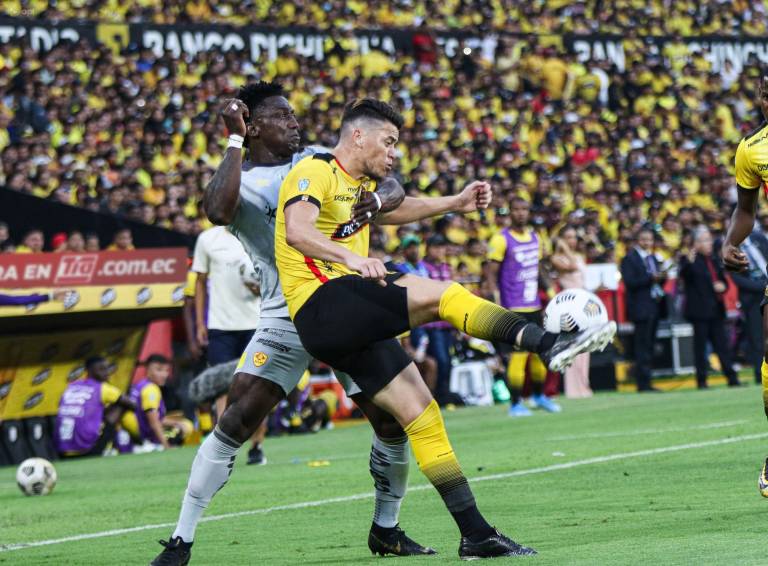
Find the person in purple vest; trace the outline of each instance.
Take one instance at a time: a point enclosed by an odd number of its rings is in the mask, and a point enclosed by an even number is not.
[[[539,261],[541,256],[540,241],[535,231],[529,227],[530,209],[528,202],[516,196],[511,203],[511,224],[491,238],[484,273],[484,287],[486,295],[496,297],[502,306],[522,315],[531,322],[542,325],[541,303],[539,297]],[[531,401],[533,406],[551,412],[561,412],[560,406],[542,393],[547,370],[538,355],[528,352],[510,352],[507,376],[510,387],[511,403],[508,414],[515,417],[532,415],[530,409],[523,403],[522,394],[527,367],[531,375],[533,394]]]
[[[130,396],[136,407],[134,414],[124,419],[124,424],[134,443],[161,446],[168,449],[171,445],[181,444],[185,435],[191,432],[191,424],[186,427],[183,420],[173,418],[167,415],[161,389],[166,383],[171,375],[172,365],[171,360],[160,354],[152,354],[145,360],[146,370],[146,377],[132,385]]]
[[[100,356],[88,358],[85,363],[87,374],[84,379],[77,380],[68,385],[61,398],[56,422],[55,439],[57,449],[63,457],[101,455],[114,437],[117,424],[125,411],[134,409],[134,403],[117,388],[106,382],[111,372],[107,360]]]

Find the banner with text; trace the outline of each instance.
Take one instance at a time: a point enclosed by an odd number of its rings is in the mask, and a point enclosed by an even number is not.
[[[77,41],[83,39],[93,42],[99,41],[117,49],[130,45],[151,50],[157,57],[167,52],[176,57],[214,50],[236,50],[254,62],[266,58],[273,61],[281,51],[291,49],[303,56],[322,62],[325,58],[325,41],[333,32],[301,27],[237,26],[214,24],[157,25],[149,23],[114,24],[71,21],[44,24],[37,20],[5,17],[0,19],[0,43],[25,42],[37,50],[49,49],[63,40]],[[692,36],[681,39],[694,51],[702,53],[710,61],[715,72],[722,72],[728,60],[738,72],[752,55],[764,63],[768,63],[768,37]],[[611,60],[621,71],[625,71],[626,61],[622,36],[602,34],[577,35],[576,34],[540,36],[542,44],[562,43],[569,51],[577,54],[580,60]],[[436,40],[448,56],[454,56],[461,45],[482,51],[484,59],[493,60],[499,38],[524,40],[525,36],[518,34],[478,33],[466,30],[436,31]],[[389,28],[385,29],[354,29],[360,52],[365,54],[372,49],[379,49],[391,54],[397,51],[410,51],[418,30]],[[652,51],[660,54],[671,37],[649,37],[644,39]]]
[[[56,288],[73,289],[62,302],[54,301],[24,306],[0,308],[0,317],[27,315],[106,310],[121,310],[180,306],[183,301],[183,293],[187,271],[187,250],[183,248],[157,248],[144,250],[89,253],[78,253],[0,254],[0,291],[13,295],[25,295],[37,292],[45,293]]]

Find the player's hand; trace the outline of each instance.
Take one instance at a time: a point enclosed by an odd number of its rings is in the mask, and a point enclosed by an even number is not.
[[[491,201],[493,195],[491,185],[484,181],[474,181],[467,185],[457,197],[457,203],[454,209],[455,212],[468,213],[487,208]]]
[[[352,213],[352,220],[361,226],[372,221],[377,215],[380,210],[379,202],[371,191],[363,191],[358,202],[353,206]]]
[[[376,258],[366,258],[359,256],[354,256],[346,264],[349,268],[360,273],[363,278],[379,281],[382,285],[386,286],[385,278],[387,270],[382,261]]]
[[[207,346],[209,342],[208,341],[208,335],[207,328],[203,325],[198,325],[196,335],[197,343],[201,346]]]
[[[67,297],[70,293],[74,291],[73,289],[57,289],[52,292],[52,296],[53,300],[58,301],[65,301]]]
[[[722,251],[723,262],[725,266],[729,271],[740,272],[746,271],[749,267],[749,262],[745,253],[742,252],[738,247],[726,242],[723,244]]]
[[[246,138],[247,129],[245,119],[249,114],[247,105],[239,99],[232,98],[226,100],[220,113],[230,134],[235,134]]]

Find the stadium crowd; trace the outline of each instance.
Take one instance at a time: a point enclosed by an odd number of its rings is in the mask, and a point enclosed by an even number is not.
[[[691,34],[761,35],[766,32],[766,4],[760,1],[708,2],[653,0],[649,2],[630,0],[607,2],[600,0],[541,0],[534,2],[521,2],[517,0],[386,0],[377,2],[373,11],[367,2],[335,0],[321,3],[298,0],[288,3],[265,0],[252,0],[244,3],[231,0],[220,0],[213,3],[202,0],[176,0],[164,3],[149,0],[127,3],[111,0],[71,1],[10,0],[4,3],[0,14],[58,20],[67,18],[127,22],[146,21],[159,24],[182,23],[222,23],[240,25],[257,23],[272,26],[308,26],[323,29],[358,27],[413,27],[425,23],[436,30],[470,28],[525,33],[609,33],[622,35],[631,30],[640,35]]]
[[[566,225],[575,228],[576,250],[590,263],[621,263],[642,225],[652,227],[655,253],[661,262],[674,266],[692,251],[694,228],[702,224],[721,235],[736,194],[731,165],[738,140],[760,121],[754,101],[759,65],[753,57],[739,74],[728,68],[713,74],[709,62],[681,41],[672,41],[658,54],[632,32],[624,40],[626,72],[603,60],[582,61],[542,37],[501,38],[493,61],[466,47],[450,58],[438,48],[430,31],[414,36],[414,49],[391,56],[376,50],[360,55],[353,35],[339,32],[328,41],[323,66],[286,49],[273,61],[250,61],[236,53],[202,52],[195,56],[157,57],[149,50],[127,48],[117,55],[105,46],[63,43],[42,54],[14,43],[0,46],[0,161],[0,183],[7,188],[193,235],[211,226],[200,208],[201,194],[222,156],[226,140],[218,115],[221,101],[249,80],[278,80],[285,85],[302,127],[305,143],[333,147],[343,104],[354,97],[373,96],[392,102],[407,120],[399,144],[398,176],[411,195],[451,195],[474,178],[489,179],[495,187],[495,202],[487,212],[468,217],[454,216],[395,229],[373,229],[371,242],[375,252],[402,262],[406,236],[419,236],[423,256],[428,239],[440,236],[447,245],[446,255],[457,279],[478,289],[490,238],[510,223],[510,202],[519,197],[530,203],[532,224],[540,238],[546,262],[556,249],[553,238]],[[721,30],[739,29],[720,20],[752,21],[761,8],[734,3],[710,13]],[[522,14],[561,13],[549,3],[514,8]],[[147,5],[139,18],[174,9],[175,4]],[[91,16],[112,3],[81,8],[79,15]],[[337,8],[356,4],[329,2],[329,18]],[[674,10],[686,10],[699,4],[675,3]],[[595,9],[597,5],[575,4],[566,9]],[[663,31],[687,33],[685,25]],[[763,229],[768,231],[768,215],[761,215]],[[416,12],[428,3],[409,3]],[[277,8],[256,2],[267,13]],[[663,20],[668,27],[677,19],[674,15]],[[605,26],[621,17],[604,17]],[[190,1],[183,9],[201,5]]]

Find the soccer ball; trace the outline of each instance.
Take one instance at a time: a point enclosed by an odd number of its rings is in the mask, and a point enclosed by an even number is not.
[[[601,325],[609,321],[606,308],[602,301],[594,294],[583,289],[567,289],[557,294],[547,305],[544,315],[544,329],[548,332],[553,333],[582,331],[592,327]]]
[[[35,457],[24,460],[18,467],[16,476],[17,484],[23,493],[28,496],[37,495],[46,495],[50,493],[56,485],[57,477],[56,471],[52,463],[47,460],[42,458]]]

